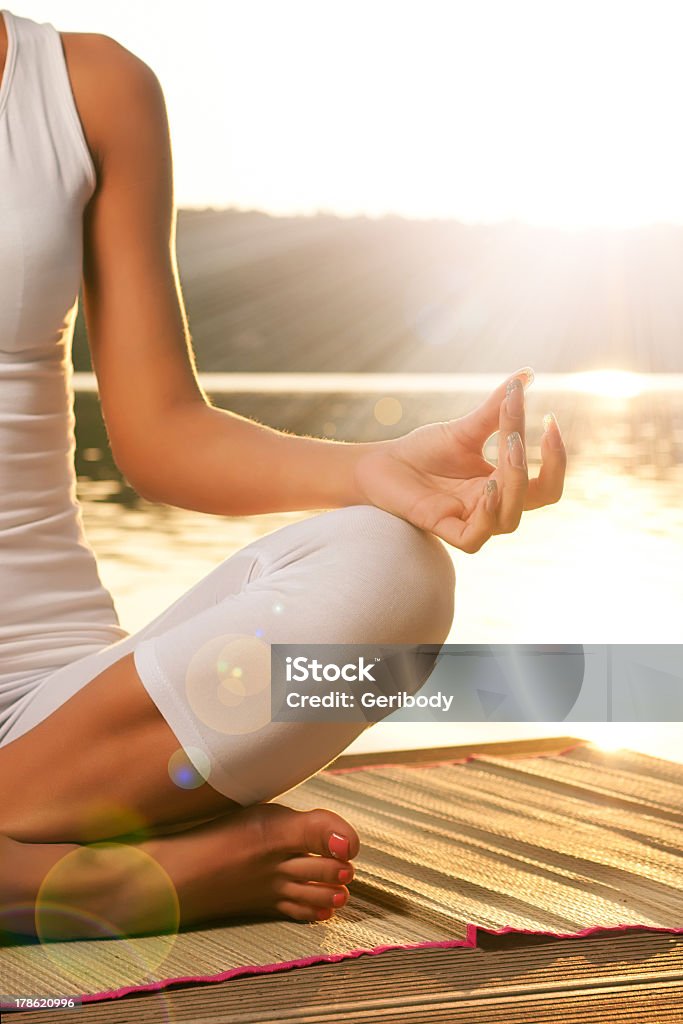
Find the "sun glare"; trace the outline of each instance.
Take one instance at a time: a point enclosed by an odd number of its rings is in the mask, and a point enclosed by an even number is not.
[[[605,752],[615,752],[622,749],[625,749],[625,743],[620,740],[618,736],[605,735],[605,736],[599,739],[592,739],[590,744]]]
[[[63,21],[63,28],[110,33],[151,65],[162,83],[172,124],[178,205],[256,208],[279,214],[335,213],[457,219],[469,223],[513,220],[573,229],[683,222],[683,149],[677,129],[683,73],[680,51],[683,9],[672,0],[514,0],[408,0],[404,2],[353,0],[232,0],[228,4],[197,0],[192,20],[178,1],[86,5],[84,0],[25,0],[23,13]]]
[[[641,374],[615,369],[605,369],[603,370],[582,372],[572,375],[572,382],[575,389],[583,393],[603,397],[622,399],[634,397],[642,393],[645,383]]]

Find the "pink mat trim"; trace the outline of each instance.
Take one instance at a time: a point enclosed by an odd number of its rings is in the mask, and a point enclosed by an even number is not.
[[[271,964],[239,967],[212,975],[196,975],[173,977],[154,982],[86,995],[82,997],[83,1003],[88,1003],[119,998],[133,993],[159,991],[174,984],[193,983],[217,983],[236,977],[283,972],[291,969],[325,963],[335,963],[365,955],[375,955],[394,950],[409,950],[447,948],[476,948],[479,934],[494,935],[520,934],[572,939],[584,937],[603,932],[622,931],[626,932],[641,931],[675,934],[683,934],[683,928],[669,928],[629,924],[591,927],[575,932],[556,932],[506,927],[499,929],[488,929],[472,924],[467,924],[466,939],[401,945],[387,945],[357,949],[342,954],[308,957],[290,961],[282,961]],[[341,774],[387,767],[425,768],[434,766],[466,763],[493,755],[485,752],[472,754],[459,759],[450,759],[399,765],[389,762],[382,764],[364,765],[327,770],[332,774]],[[584,740],[561,750],[544,753],[521,755],[513,759],[520,760],[542,757],[557,757],[587,745]]]
[[[174,984],[191,983],[215,983],[242,976],[283,972],[290,969],[325,963],[334,963],[367,955],[375,955],[394,950],[406,950],[462,948],[476,948],[479,933],[490,935],[523,934],[556,938],[576,939],[604,932],[630,932],[639,931],[675,934],[683,934],[683,928],[670,928],[629,924],[591,927],[580,931],[567,933],[540,931],[510,927],[494,930],[468,924],[466,939],[403,945],[389,945],[353,950],[343,954],[311,957],[265,965],[240,967],[213,975],[193,975],[165,979],[156,982],[82,996],[82,1002],[86,1003],[119,998],[132,993],[159,991]]]

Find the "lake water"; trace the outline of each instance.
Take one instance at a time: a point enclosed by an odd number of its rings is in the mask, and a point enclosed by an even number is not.
[[[494,538],[474,557],[450,549],[457,572],[456,615],[449,641],[475,643],[672,643],[680,640],[683,611],[683,390],[680,377],[616,376],[594,379],[549,374],[538,379],[528,397],[529,465],[537,461],[543,412],[556,412],[568,444],[569,466],[565,494],[559,505],[527,514],[516,534]],[[231,519],[152,504],[138,497],[119,476],[109,454],[92,381],[79,376],[76,400],[78,489],[87,535],[98,557],[102,579],[114,595],[122,625],[133,633],[221,561],[259,535],[313,513],[269,515]],[[455,417],[472,408],[498,379],[478,376],[421,381],[302,375],[300,381],[266,374],[259,383],[249,375],[218,380],[207,374],[201,381],[215,403],[283,429],[346,440],[366,440],[395,436],[421,423]],[[400,725],[386,722],[370,731],[355,749],[425,746],[567,731],[542,725]],[[628,735],[628,744],[679,756],[678,726],[667,731],[603,724],[594,728],[593,735],[616,743]],[[403,410],[400,421],[390,428],[379,424],[373,412],[378,398],[395,396]]]

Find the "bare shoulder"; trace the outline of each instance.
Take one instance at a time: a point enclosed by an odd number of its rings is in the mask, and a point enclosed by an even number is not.
[[[148,132],[154,124],[165,123],[165,105],[161,87],[155,72],[140,58],[114,39],[104,34],[62,32],[61,37],[72,89],[85,134],[94,158],[99,161],[115,146],[119,146],[124,137],[134,141],[136,134]]]

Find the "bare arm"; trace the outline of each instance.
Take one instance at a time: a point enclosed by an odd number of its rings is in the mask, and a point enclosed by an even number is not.
[[[363,501],[354,484],[353,463],[367,447],[289,435],[212,406],[197,381],[194,358],[177,271],[171,149],[164,100],[157,78],[146,65],[114,41],[102,36],[65,36],[72,76],[86,82],[88,60],[97,62],[97,78],[79,106],[97,168],[98,187],[85,216],[84,297],[89,339],[108,435],[116,463],[133,486],[146,498],[216,514],[245,514],[269,511],[334,507]]]
[[[106,36],[64,35],[65,48],[80,113],[97,168],[98,185],[85,216],[84,296],[91,351],[113,456],[125,476],[144,497],[182,507],[222,515],[330,508],[359,503],[375,504],[467,551],[475,551],[494,533],[514,531],[524,510],[559,500],[566,460],[557,425],[546,431],[542,445],[544,465],[538,478],[529,482],[524,454],[524,403],[510,411],[504,384],[470,417],[427,426],[395,440],[364,444],[351,444],[289,435],[212,406],[198,382],[176,265],[172,157],[164,99],[156,76],[143,62]],[[503,442],[497,468],[481,458],[482,431],[495,429],[497,421]],[[512,431],[519,441],[507,451]]]

